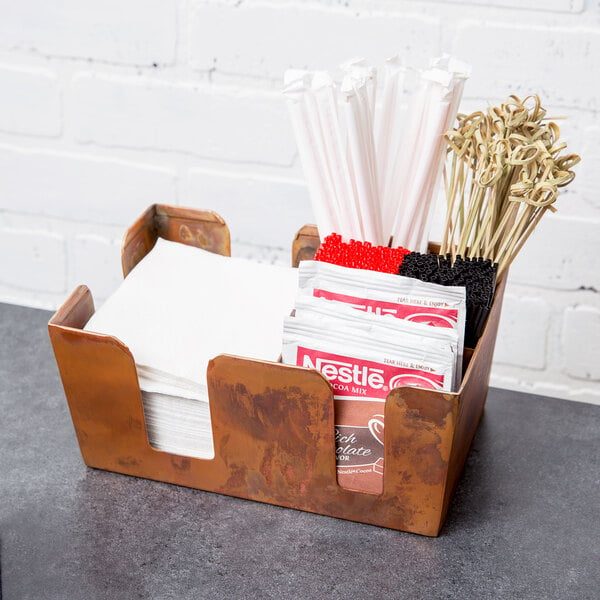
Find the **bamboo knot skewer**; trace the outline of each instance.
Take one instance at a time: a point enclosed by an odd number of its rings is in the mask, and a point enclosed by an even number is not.
[[[503,275],[547,209],[554,212],[560,188],[569,184],[576,177],[572,169],[581,159],[577,154],[563,154],[568,144],[560,140],[560,127],[546,117],[547,112],[537,95],[531,95],[522,100],[513,94],[503,104],[467,115],[459,114],[457,126],[446,134],[448,157],[445,174],[447,201],[446,225],[440,253],[489,259],[498,264],[498,278]]]

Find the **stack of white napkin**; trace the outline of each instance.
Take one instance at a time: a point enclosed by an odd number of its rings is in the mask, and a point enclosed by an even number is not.
[[[265,360],[277,360],[281,351],[282,323],[293,307],[298,285],[297,269],[256,263],[244,259],[225,257],[192,247],[159,239],[154,248],[130,273],[117,290],[91,318],[84,329],[113,336],[128,346],[136,362],[150,444],[158,449],[186,456],[209,458],[214,456],[206,379],[208,360],[223,353]]]

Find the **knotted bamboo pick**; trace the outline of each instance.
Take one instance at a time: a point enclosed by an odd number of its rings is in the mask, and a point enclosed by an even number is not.
[[[567,143],[559,141],[560,129],[556,123],[549,121],[538,96],[532,95],[523,100],[511,95],[506,102],[485,112],[478,111],[470,115],[459,115],[457,127],[445,135],[450,149],[446,175],[447,213],[440,254],[483,257],[498,263],[498,278],[503,275],[547,210],[555,211],[554,205],[560,189],[572,181],[575,175],[571,168],[581,160],[577,154],[562,154]]]

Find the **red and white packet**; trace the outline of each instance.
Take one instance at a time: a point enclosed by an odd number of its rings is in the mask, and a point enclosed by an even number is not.
[[[299,268],[299,293],[347,304],[358,310],[383,316],[388,315],[402,320],[434,327],[455,329],[458,335],[458,351],[455,375],[455,381],[458,386],[462,375],[462,359],[464,348],[464,336],[466,313],[466,291],[464,287],[456,286],[444,286],[397,275],[358,269],[354,269],[317,261],[302,261]]]
[[[318,370],[328,379],[334,390],[336,457],[338,482],[340,486],[357,491],[378,494],[383,490],[383,457],[385,400],[391,389],[405,385],[447,391],[452,389],[455,355],[440,339],[430,339],[408,333],[400,335],[377,323],[377,316],[363,314],[368,322],[362,327],[351,321],[345,324],[334,318],[329,321],[313,318],[300,309],[297,316],[285,318],[282,358],[284,362]],[[339,312],[356,313],[342,305]],[[319,303],[336,304],[314,299]]]

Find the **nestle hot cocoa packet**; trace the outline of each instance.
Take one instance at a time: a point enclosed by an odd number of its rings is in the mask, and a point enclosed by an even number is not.
[[[462,361],[466,310],[465,291],[464,287],[449,287],[424,282],[412,278],[358,269],[354,269],[312,261],[302,261],[299,268],[299,283],[300,295],[308,295],[348,304],[355,309],[383,316],[389,315],[399,319],[433,327],[454,329],[458,336],[458,352],[456,364],[455,383],[459,386],[462,373]]]
[[[318,370],[329,380],[334,392],[336,455],[338,482],[340,486],[358,491],[377,494],[383,490],[383,457],[385,400],[391,389],[405,385],[448,391],[452,390],[456,355],[456,332],[451,329],[438,329],[357,311],[346,305],[317,298],[304,297],[297,300],[295,317],[285,318],[282,362]]]

